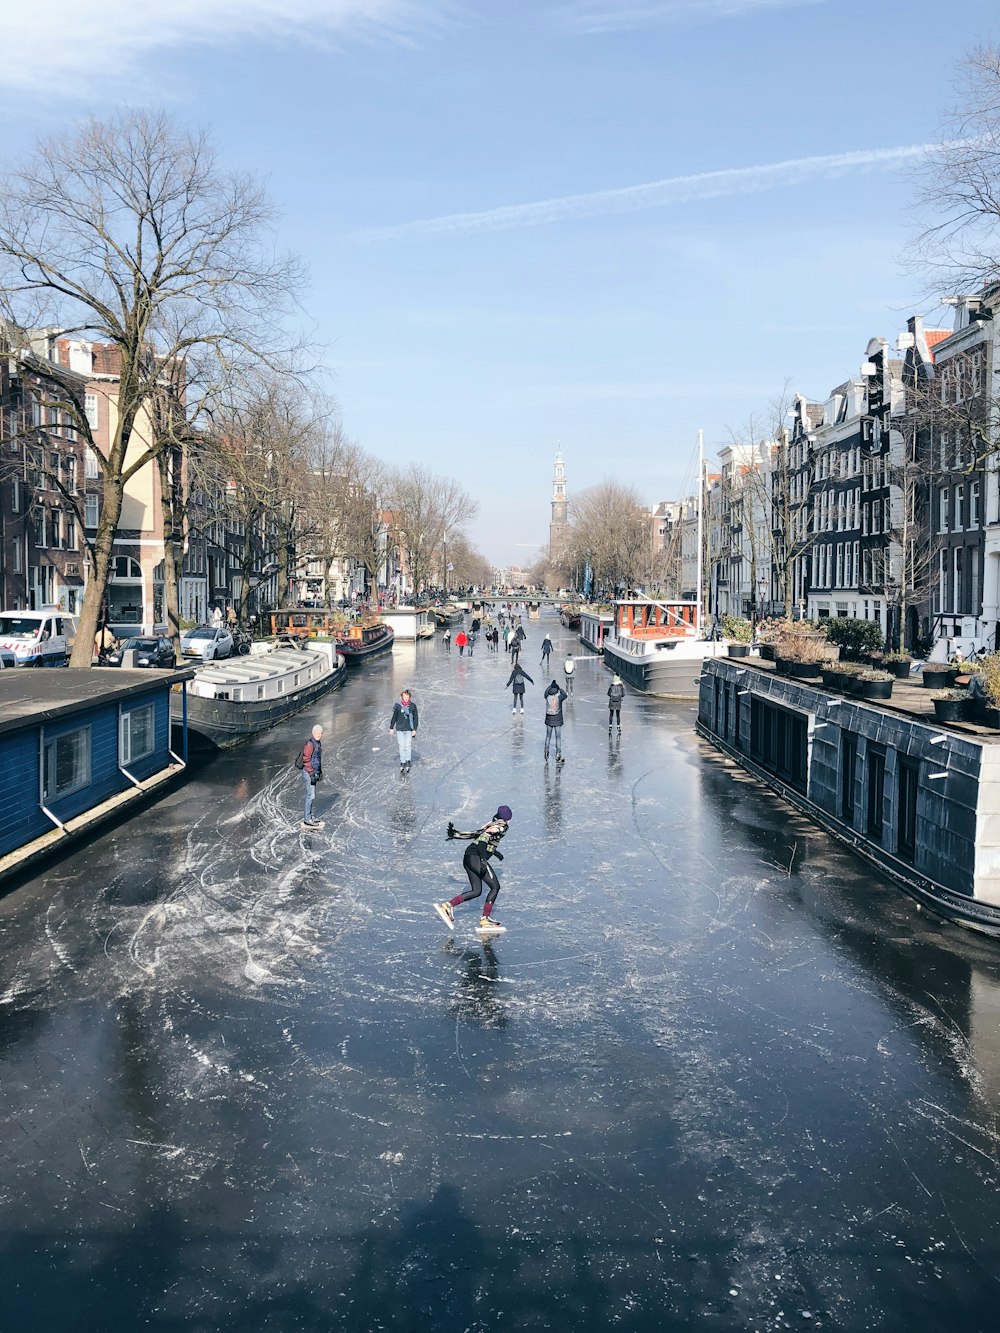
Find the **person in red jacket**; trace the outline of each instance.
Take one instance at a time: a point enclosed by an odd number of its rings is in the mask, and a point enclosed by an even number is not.
[[[460,656],[464,656],[464,650],[468,643],[468,637],[464,629],[460,629],[456,635],[454,641],[459,650]]]

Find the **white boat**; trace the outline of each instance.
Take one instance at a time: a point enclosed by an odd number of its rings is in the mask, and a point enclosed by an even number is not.
[[[720,640],[703,638],[699,632],[697,603],[691,601],[673,601],[638,597],[614,602],[614,625],[604,641],[604,664],[635,689],[660,696],[697,700],[702,664],[706,658],[728,655],[726,645]]]
[[[605,640],[613,629],[614,617],[612,611],[605,611],[581,607],[579,637],[585,647],[598,654],[603,653]]]
[[[435,624],[431,617],[430,609],[403,605],[382,611],[381,619],[394,630],[396,640],[403,642],[433,638],[435,633]]]
[[[343,683],[346,673],[344,658],[338,654],[336,643],[311,641],[308,648],[254,644],[252,654],[210,663],[197,669],[194,679],[171,695],[171,719],[176,725],[185,720],[193,741],[197,738],[221,748],[233,746],[291,716]]]

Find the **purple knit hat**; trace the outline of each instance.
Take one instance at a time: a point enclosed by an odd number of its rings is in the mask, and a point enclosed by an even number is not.
[[[509,823],[512,818],[512,812],[509,806],[504,805],[500,805],[496,813],[495,817],[503,820]]]

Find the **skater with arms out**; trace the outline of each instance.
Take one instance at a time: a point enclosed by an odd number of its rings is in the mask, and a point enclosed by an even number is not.
[[[450,820],[447,829],[447,839],[469,840],[470,844],[465,851],[463,862],[470,884],[469,890],[447,901],[434,904],[435,910],[449,928],[454,930],[454,908],[482,895],[484,882],[489,890],[477,931],[481,936],[503,933],[505,929],[491,914],[500,889],[500,883],[489,862],[492,857],[502,861],[503,857],[497,846],[506,833],[513,814],[508,806],[500,805],[493,819],[476,831],[464,832],[457,830]]]

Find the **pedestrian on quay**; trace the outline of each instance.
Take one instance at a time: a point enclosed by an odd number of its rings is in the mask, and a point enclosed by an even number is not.
[[[323,778],[322,763],[322,741],[324,730],[323,725],[317,724],[312,727],[310,736],[304,744],[301,755],[301,767],[304,789],[304,804],[303,827],[309,829],[317,829],[322,827],[322,822],[313,817],[316,784]]]
[[[617,722],[617,732],[621,733],[620,712],[621,706],[625,693],[624,685],[620,677],[616,674],[607,692],[609,701],[609,735],[611,734],[613,722]]]
[[[212,610],[211,623],[214,628],[221,628],[223,623],[223,614],[221,606],[216,604]]]
[[[464,650],[468,643],[468,637],[464,629],[460,629],[455,636],[455,643],[459,650],[460,657],[464,655]]]
[[[544,753],[545,762],[549,761],[550,743],[555,737],[555,758],[557,764],[564,764],[561,743],[561,733],[564,722],[562,705],[568,696],[561,688],[554,678],[544,692],[545,708],[545,723],[546,727]]]
[[[547,632],[541,644],[541,666],[547,670],[549,665],[549,660],[553,647],[552,642]]]
[[[230,633],[236,628],[238,621],[237,615],[233,605],[227,605],[226,616],[227,626]]]
[[[108,653],[115,649],[117,642],[116,638],[105,622],[95,635],[94,649],[99,665],[106,665]]]
[[[501,885],[495,873],[488,863],[493,856],[500,861],[504,859],[497,846],[507,831],[513,814],[509,806],[500,805],[494,817],[479,829],[471,832],[461,832],[449,821],[446,835],[449,840],[470,840],[470,845],[465,851],[463,862],[470,884],[469,890],[446,901],[435,903],[435,910],[449,928],[454,929],[454,908],[481,896],[485,882],[489,890],[480,921],[480,930],[491,926],[499,928],[500,922],[491,916]]]
[[[534,683],[532,679],[518,662],[515,662],[507,682],[505,688],[512,688],[513,694],[513,703],[512,714],[516,714],[520,704],[520,714],[524,714],[524,704],[525,682]]]
[[[563,666],[566,683],[566,688],[567,696],[572,696],[573,692],[573,679],[575,671],[575,663],[571,654],[567,653]]]
[[[411,755],[412,739],[416,735],[418,726],[418,707],[412,699],[410,689],[405,689],[401,692],[400,699],[394,705],[390,721],[389,734],[396,736],[398,748],[401,774],[409,773],[411,766]]]

